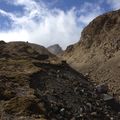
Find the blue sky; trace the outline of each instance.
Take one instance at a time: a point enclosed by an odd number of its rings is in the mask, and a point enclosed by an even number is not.
[[[89,22],[93,20],[97,16],[109,11],[116,10],[120,8],[120,0],[0,0],[0,38],[1,40],[5,40],[6,42],[13,41],[27,41],[43,45],[47,47],[47,46],[58,43],[59,44],[65,49],[66,47],[67,46],[76,42],[80,39],[81,32],[85,26],[89,24]]]

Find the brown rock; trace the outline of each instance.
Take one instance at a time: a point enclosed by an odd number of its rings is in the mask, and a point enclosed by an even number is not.
[[[118,11],[113,11],[99,16],[96,18],[86,26],[82,32],[81,37],[79,42],[67,48],[63,55],[63,59],[66,59],[67,61],[71,66],[84,74],[87,73],[89,73],[89,77],[94,81],[99,84],[100,83],[108,83],[111,87],[112,85],[114,90],[118,90],[119,89],[120,73],[119,65],[120,63],[120,17],[120,10],[116,10]],[[120,92],[120,91],[118,92],[119,94]]]

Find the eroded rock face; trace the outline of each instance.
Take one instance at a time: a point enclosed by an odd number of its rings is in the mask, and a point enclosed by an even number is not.
[[[119,85],[118,83],[120,79],[120,70],[119,66],[120,62],[120,18],[120,10],[117,11],[115,11],[107,13],[96,18],[86,27],[84,29],[82,32],[81,37],[79,42],[74,45],[73,45],[72,49],[68,51],[67,49],[65,53],[64,52],[63,58],[67,60],[72,66],[84,74],[89,74],[90,78],[94,80],[95,82],[100,83],[108,83],[109,87],[112,91],[116,93],[120,93]]]

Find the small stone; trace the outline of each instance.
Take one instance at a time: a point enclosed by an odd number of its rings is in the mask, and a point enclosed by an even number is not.
[[[96,93],[103,94],[103,93],[107,93],[108,89],[108,85],[104,83],[103,84],[97,85],[96,88]]]
[[[113,116],[112,118],[111,116],[110,120],[114,120]]]
[[[63,107],[60,111],[60,112],[64,112],[65,110]]]
[[[83,108],[81,106],[80,111],[81,114],[83,112]]]
[[[77,93],[78,87],[75,87],[74,89],[74,93]]]
[[[80,117],[83,117],[83,114],[80,114]]]
[[[98,114],[96,112],[92,112],[91,114],[92,116],[96,116]]]
[[[108,114],[105,116],[110,117],[110,115]]]
[[[84,93],[84,89],[82,89],[81,92]]]
[[[118,112],[118,115],[120,115],[120,112]]]
[[[76,120],[76,118],[74,117],[69,120]]]
[[[63,108],[61,109],[60,110],[60,114],[63,115],[64,115],[64,113],[65,109]]]
[[[90,112],[92,109],[92,104],[90,103],[86,103],[86,104],[89,108]]]
[[[85,75],[83,76],[88,77],[89,75],[89,73],[85,73]]]

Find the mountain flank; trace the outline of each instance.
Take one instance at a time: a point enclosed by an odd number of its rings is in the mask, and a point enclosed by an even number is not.
[[[85,75],[86,74],[95,82],[99,84],[100,83],[105,83],[109,85],[109,87],[113,93],[120,95],[120,87],[119,83],[120,79],[120,26],[120,10],[116,10],[118,11],[113,11],[99,16],[96,18],[91,22],[90,22],[88,26],[86,26],[82,32],[81,37],[79,42],[73,45],[69,46],[66,50],[63,55],[63,59],[66,59],[69,64],[74,68],[81,72]]]

